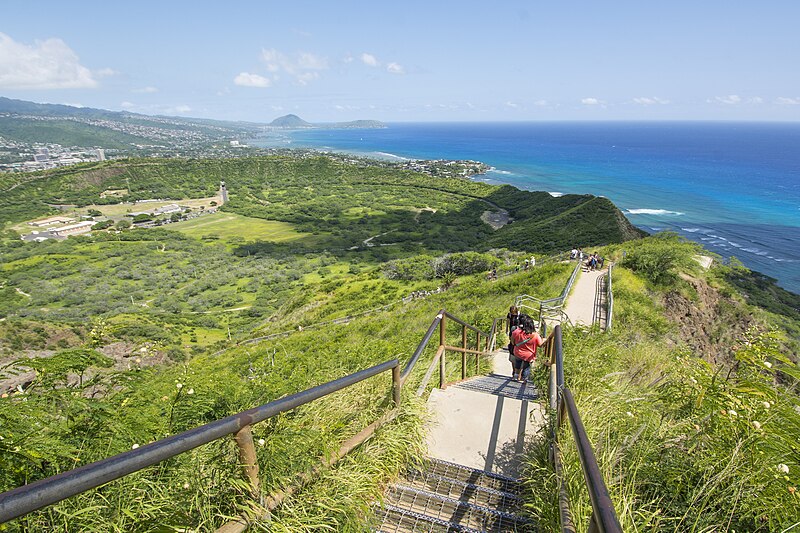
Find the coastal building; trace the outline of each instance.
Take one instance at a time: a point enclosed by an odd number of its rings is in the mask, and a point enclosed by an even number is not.
[[[37,221],[28,222],[29,225],[37,227],[43,227],[56,224],[66,224],[76,222],[73,218],[57,216],[53,217]]]
[[[167,214],[178,213],[183,211],[183,208],[177,204],[169,204],[167,205],[156,209],[151,213],[156,216]]]
[[[95,223],[92,221],[86,221],[75,224],[49,230],[52,235],[58,237],[65,237],[71,235],[77,235],[90,232],[92,227]]]

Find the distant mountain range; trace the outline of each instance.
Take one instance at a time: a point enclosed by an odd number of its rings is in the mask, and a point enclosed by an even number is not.
[[[314,128],[337,129],[378,129],[387,127],[384,123],[374,120],[359,120],[347,122],[323,123],[312,124],[293,114],[288,114],[277,118],[270,123],[269,127],[281,129],[299,129]]]
[[[12,144],[17,143],[28,145],[37,143],[56,144],[69,147],[118,149],[128,153],[203,155],[206,147],[227,145],[228,141],[252,138],[263,132],[262,127],[286,129],[319,128],[383,128],[387,126],[377,121],[365,120],[326,124],[311,124],[294,115],[287,115],[274,120],[270,124],[213,120],[185,117],[153,116],[123,111],[116,111],[56,104],[44,104],[0,97],[0,139]]]

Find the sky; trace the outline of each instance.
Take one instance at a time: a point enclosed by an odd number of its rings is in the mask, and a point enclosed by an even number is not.
[[[435,1],[371,2],[249,1],[221,2],[172,0],[125,2],[4,0],[0,16],[0,96],[37,102],[67,104],[140,113],[265,122],[292,112],[311,122],[375,119],[387,122],[609,120],[723,120],[800,121],[800,2],[796,0],[586,1]]]

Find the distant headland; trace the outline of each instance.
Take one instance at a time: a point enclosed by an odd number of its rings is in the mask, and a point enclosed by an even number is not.
[[[387,127],[384,123],[374,120],[358,120],[346,122],[326,123],[309,123],[293,113],[274,119],[267,127],[278,129],[309,129],[313,128],[322,129],[382,129]]]

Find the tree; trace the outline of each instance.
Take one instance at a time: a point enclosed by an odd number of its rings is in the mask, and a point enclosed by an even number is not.
[[[123,219],[116,223],[115,227],[119,230],[123,230],[128,229],[130,228],[132,224],[130,220]]]

